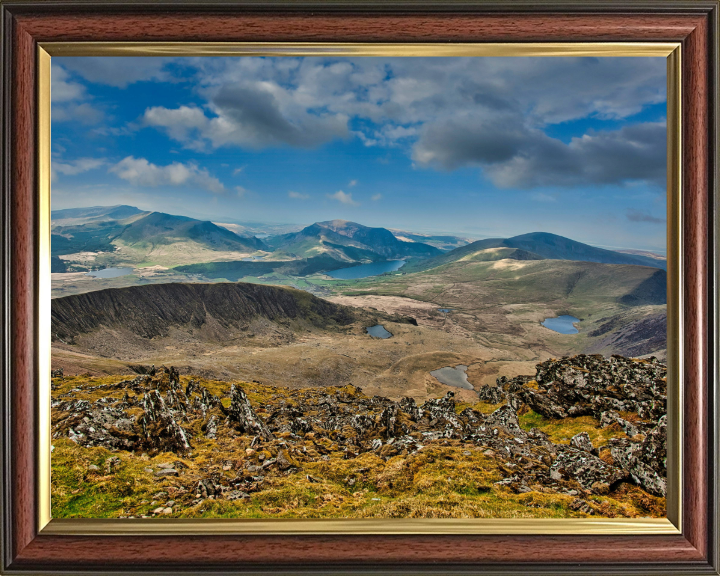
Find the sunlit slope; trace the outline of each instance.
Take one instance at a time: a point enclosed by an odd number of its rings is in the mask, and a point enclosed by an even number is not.
[[[398,295],[408,293],[421,300],[436,300],[440,294],[457,291],[466,293],[484,304],[513,304],[536,302],[545,304],[556,301],[567,301],[579,306],[595,307],[607,303],[622,303],[634,298],[640,299],[645,304],[666,304],[666,271],[644,266],[599,264],[588,262],[553,260],[518,260],[506,259],[483,261],[478,258],[478,254],[471,254],[460,260],[421,272],[369,280],[364,284],[359,282],[358,287],[366,286],[374,292]]]
[[[538,259],[581,261],[609,264],[626,264],[648,266],[665,269],[666,261],[659,258],[651,258],[643,255],[622,253],[595,247],[558,235],[541,232],[536,232],[505,239],[495,238],[480,240],[419,263],[406,267],[407,271],[427,270],[453,262],[466,259],[470,256],[485,254],[489,260],[494,255],[500,254],[502,258],[509,258],[521,260]]]
[[[421,242],[410,242],[398,240],[388,229],[368,227],[352,222],[340,220],[333,220],[325,222],[317,222],[296,233],[282,235],[268,238],[267,243],[281,253],[297,257],[312,257],[321,254],[327,254],[339,260],[366,260],[371,261],[406,257],[427,258],[441,254],[439,249]]]
[[[519,260],[474,261],[471,254],[468,258],[421,272],[365,280],[344,287],[344,294],[350,296],[370,295],[401,296],[453,309],[451,320],[470,334],[496,344],[529,346],[562,345],[572,352],[632,353],[637,356],[656,352],[664,353],[665,345],[666,272],[652,267],[555,260]],[[561,314],[570,314],[580,319],[580,334],[570,336],[555,333],[541,326],[543,319]]]

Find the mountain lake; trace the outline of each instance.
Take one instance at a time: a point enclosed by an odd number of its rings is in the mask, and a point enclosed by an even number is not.
[[[542,323],[543,326],[549,329],[562,334],[575,334],[580,331],[573,325],[581,320],[569,315],[563,315],[558,317],[548,318]]]
[[[429,372],[434,377],[443,384],[460,388],[471,390],[475,389],[474,388],[467,378],[467,373],[466,373],[468,366],[464,365],[457,365],[455,368],[451,367],[446,367]]]
[[[405,264],[405,260],[389,260],[391,261],[378,262],[349,267],[327,272],[327,274],[333,278],[347,280],[364,278],[379,275],[384,273],[396,271]]]
[[[391,337],[393,334],[386,330],[383,326],[378,324],[374,326],[366,328],[368,334],[372,337],[386,339]]]
[[[88,272],[86,275],[96,278],[113,278],[122,276],[130,274],[133,270],[133,268],[127,267],[110,267],[101,270],[93,271]]]

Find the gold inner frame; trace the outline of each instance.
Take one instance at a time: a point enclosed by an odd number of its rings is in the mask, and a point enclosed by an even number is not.
[[[38,530],[44,534],[63,535],[93,535],[288,534],[559,534],[606,535],[681,534],[683,395],[682,368],[682,238],[681,53],[681,43],[559,43],[431,44],[291,43],[207,43],[49,42],[38,44],[37,71],[37,146],[39,267],[37,271],[38,287],[38,415]],[[354,519],[310,520],[288,519],[267,520],[217,519],[51,519],[51,439],[50,378],[51,356],[50,190],[51,138],[51,56],[317,56],[454,57],[667,57],[667,261],[668,265],[667,332],[668,398],[667,517],[658,519],[569,518],[565,519]]]

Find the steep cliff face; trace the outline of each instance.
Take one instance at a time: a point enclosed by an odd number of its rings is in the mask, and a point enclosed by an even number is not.
[[[209,323],[227,328],[241,327],[258,318],[283,323],[292,320],[300,320],[318,327],[345,326],[356,320],[353,309],[331,303],[295,289],[244,283],[194,284],[172,283],[103,290],[54,299],[52,303],[52,340],[72,341],[77,335],[89,333],[99,328],[115,328],[127,330],[143,338],[151,338],[168,335],[171,327],[198,329]]]

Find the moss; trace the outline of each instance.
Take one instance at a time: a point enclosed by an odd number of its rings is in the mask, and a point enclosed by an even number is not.
[[[627,437],[617,425],[601,428],[598,420],[590,416],[583,416],[554,420],[548,419],[530,409],[528,412],[519,416],[519,424],[526,432],[533,428],[537,428],[546,434],[552,442],[560,444],[569,444],[571,438],[580,432],[587,432],[594,447],[604,446],[610,438]]]

